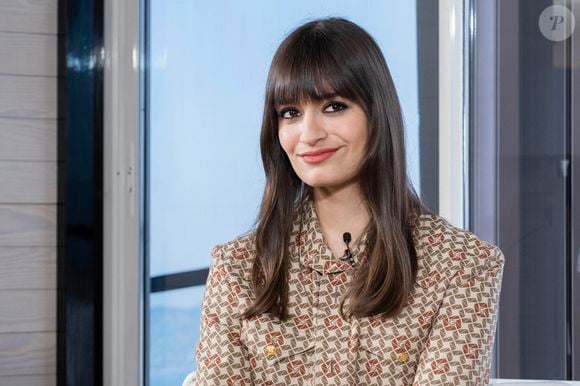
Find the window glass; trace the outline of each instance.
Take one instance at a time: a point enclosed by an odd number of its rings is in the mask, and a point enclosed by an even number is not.
[[[155,386],[176,385],[194,368],[194,350],[199,336],[199,308],[205,283],[198,274],[209,267],[212,246],[229,241],[250,229],[258,210],[264,183],[259,146],[259,139],[265,84],[270,62],[279,43],[293,28],[313,18],[328,16],[343,16],[362,26],[376,39],[386,58],[401,101],[406,128],[409,174],[417,192],[428,192],[436,202],[437,178],[422,179],[422,165],[426,165],[427,174],[436,173],[437,157],[437,13],[426,8],[418,15],[415,1],[398,2],[368,1],[363,3],[344,0],[329,2],[299,0],[292,3],[255,1],[222,1],[218,2],[149,0],[147,28],[148,95],[146,108],[148,144],[147,168],[148,188],[147,227],[149,279],[154,280],[176,274],[197,272],[197,279],[188,282],[193,288],[175,289],[163,286],[150,296],[148,343],[150,384]],[[420,159],[420,144],[426,150],[427,158]]]

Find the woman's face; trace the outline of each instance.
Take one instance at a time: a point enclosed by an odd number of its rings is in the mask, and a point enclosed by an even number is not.
[[[313,187],[340,187],[356,181],[368,138],[367,117],[362,107],[350,100],[339,96],[331,96],[319,102],[311,102],[294,105],[280,105],[275,107],[278,113],[278,136],[282,147],[286,153],[298,177],[306,184]],[[309,156],[305,153],[331,149],[335,151],[317,156]]]

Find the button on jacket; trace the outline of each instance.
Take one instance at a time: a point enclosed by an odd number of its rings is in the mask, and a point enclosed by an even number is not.
[[[250,283],[254,236],[253,232],[213,248],[210,269],[202,305],[200,341],[195,350],[198,368],[183,381],[185,386],[226,385],[488,385],[490,358],[494,339],[504,262],[502,251],[496,246],[479,239],[471,232],[455,227],[440,216],[423,214],[418,219],[413,232],[418,260],[417,278],[407,303],[399,315],[389,318],[375,316],[343,320],[339,313],[340,301],[355,270],[367,258],[368,233],[363,234],[359,242],[351,248],[356,265],[334,257],[324,241],[314,204],[310,199],[301,209],[293,226],[290,243],[288,320],[283,322],[266,314],[244,321],[237,316],[253,299]]]

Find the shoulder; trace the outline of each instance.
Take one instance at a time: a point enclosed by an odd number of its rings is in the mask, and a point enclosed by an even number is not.
[[[436,268],[440,272],[448,270],[447,274],[460,272],[465,273],[480,271],[487,267],[502,268],[505,260],[503,253],[499,247],[478,237],[472,232],[454,225],[443,217],[436,214],[422,214],[419,219],[418,225],[414,232],[418,261],[426,268]]]
[[[212,264],[217,265],[222,265],[226,267],[233,273],[237,273],[245,276],[249,275],[255,254],[255,231],[246,233],[224,243],[215,245],[212,249],[211,253],[212,257]]]

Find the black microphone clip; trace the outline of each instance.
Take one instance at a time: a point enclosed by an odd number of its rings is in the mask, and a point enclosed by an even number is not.
[[[347,248],[346,249],[343,257],[341,258],[344,260],[348,260],[351,266],[354,266],[355,264],[352,253],[348,244],[350,243],[351,239],[351,235],[348,231],[343,234],[343,240],[346,244]]]

